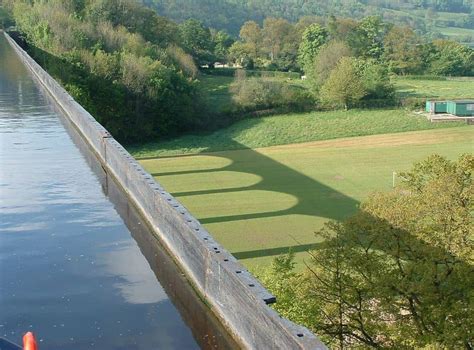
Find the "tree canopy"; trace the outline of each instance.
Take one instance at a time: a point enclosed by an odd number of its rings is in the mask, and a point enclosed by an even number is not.
[[[358,213],[343,222],[331,222],[317,234],[327,240],[311,253],[306,272],[295,272],[292,255],[280,257],[274,261],[272,268],[263,276],[263,280],[282,302],[276,304],[276,309],[285,316],[309,327],[332,347],[341,349],[346,347],[379,348],[472,348],[474,323],[473,305],[474,299],[474,237],[472,226],[474,188],[473,184],[474,156],[465,154],[455,162],[433,155],[399,176],[401,184],[391,192],[374,194],[362,204]]]
[[[356,67],[356,62],[353,58],[347,57],[342,57],[337,64],[322,87],[321,92],[321,99],[326,103],[332,105],[341,105],[347,110],[351,105],[364,97],[367,93],[366,89]]]
[[[321,46],[325,44],[327,40],[328,36],[327,30],[318,24],[312,24],[304,30],[299,48],[299,52],[298,59],[301,67],[308,67],[304,70],[310,70],[318,53]]]
[[[270,17],[287,19],[292,22],[296,22],[304,16],[313,16],[328,17],[332,15],[339,17],[358,19],[373,15],[383,15],[384,19],[399,25],[409,25],[425,33],[436,30],[436,21],[441,25],[453,25],[457,27],[473,28],[468,16],[473,10],[473,4],[471,0],[408,0],[400,1],[378,0],[365,1],[361,0],[316,0],[302,2],[298,0],[223,0],[219,1],[203,0],[144,0],[145,4],[155,9],[161,14],[181,22],[191,17],[201,20],[207,26],[219,29],[225,29],[231,33],[236,35],[244,22],[252,20],[261,24],[264,18]],[[456,17],[448,23],[439,19],[428,16],[419,16],[420,11],[429,11],[435,15],[441,11],[451,13],[456,13],[465,15]]]
[[[175,34],[179,26],[132,0],[104,0],[87,2],[71,0],[66,1],[52,0],[38,2],[5,0],[4,5],[11,15],[17,27],[26,37],[30,52],[55,78],[117,138],[125,142],[136,142],[182,131],[202,124],[205,114],[200,113],[201,104],[198,91],[192,81],[194,74],[193,64],[184,51],[175,48],[181,46],[199,58],[202,46],[211,45],[207,42],[197,40],[193,46]],[[208,29],[204,27],[203,32],[208,35]],[[203,40],[211,40],[206,36]]]

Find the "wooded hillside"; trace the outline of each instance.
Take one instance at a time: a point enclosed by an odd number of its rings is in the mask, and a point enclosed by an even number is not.
[[[326,17],[330,15],[359,19],[371,15],[381,15],[385,20],[398,24],[405,24],[424,33],[428,33],[438,37],[445,35],[453,34],[461,41],[468,42],[474,33],[470,33],[474,26],[473,2],[469,0],[407,0],[401,1],[379,0],[314,0],[310,1],[300,0],[223,0],[219,1],[205,0],[142,0],[145,4],[155,9],[162,15],[181,21],[185,20],[191,17],[201,20],[208,26],[220,29],[225,29],[232,33],[236,34],[243,23],[248,20],[255,20],[260,22],[267,17],[275,17],[284,18],[293,22],[304,16],[321,16]],[[446,30],[448,28],[463,28],[469,30],[456,33],[450,33],[454,29]]]

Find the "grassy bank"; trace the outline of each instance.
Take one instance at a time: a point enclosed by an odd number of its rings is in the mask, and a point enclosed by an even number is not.
[[[402,109],[381,110],[360,110],[317,112],[298,114],[287,114],[261,118],[245,119],[226,128],[206,135],[188,135],[167,141],[150,143],[128,148],[135,157],[150,157],[240,149],[245,148],[254,148],[340,138],[421,130],[445,128],[463,125],[462,123],[431,123],[424,117]]]

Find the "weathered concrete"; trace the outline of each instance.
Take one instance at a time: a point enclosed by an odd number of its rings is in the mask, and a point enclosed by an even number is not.
[[[89,144],[105,168],[123,188],[131,200],[151,226],[157,236],[183,271],[190,282],[241,346],[250,349],[325,349],[326,347],[307,329],[282,318],[266,304],[276,301],[275,297],[268,292],[233,256],[217,243],[202,225],[179,202],[163,189],[119,143],[47,73],[6,34],[7,39],[36,79],[49,94]]]

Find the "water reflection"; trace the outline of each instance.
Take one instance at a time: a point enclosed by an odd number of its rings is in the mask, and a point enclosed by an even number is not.
[[[120,276],[121,280],[114,285],[120,290],[122,296],[128,303],[135,304],[144,304],[157,303],[166,300],[167,296],[163,289],[156,283],[153,273],[150,269],[138,269],[144,256],[128,241],[120,242],[114,246],[110,253],[106,254],[102,259],[104,270],[108,271],[111,276]]]
[[[6,43],[4,38],[0,37],[0,335],[18,343],[24,331],[32,330],[39,336],[41,349],[192,349],[202,347],[228,347],[224,340],[209,342],[202,338],[228,339],[223,336],[212,336],[210,325],[216,324],[196,298],[180,281],[181,276],[166,256],[157,256],[152,244],[139,247],[118,212],[118,208],[125,208],[121,215],[130,219],[128,223],[134,236],[134,225],[140,229],[141,222],[118,189],[111,192],[106,175],[89,166],[100,167],[74,133],[66,130],[63,121],[51,107]],[[164,289],[155,278],[169,273]],[[151,249],[146,258],[142,254],[142,249]],[[114,197],[115,208],[106,195]],[[183,305],[193,304],[183,312]],[[188,310],[193,310],[194,317],[189,317]],[[141,231],[140,237],[150,235]],[[196,312],[196,307],[202,308],[203,312]],[[181,289],[174,292],[169,286]],[[184,292],[186,300],[179,300]]]

